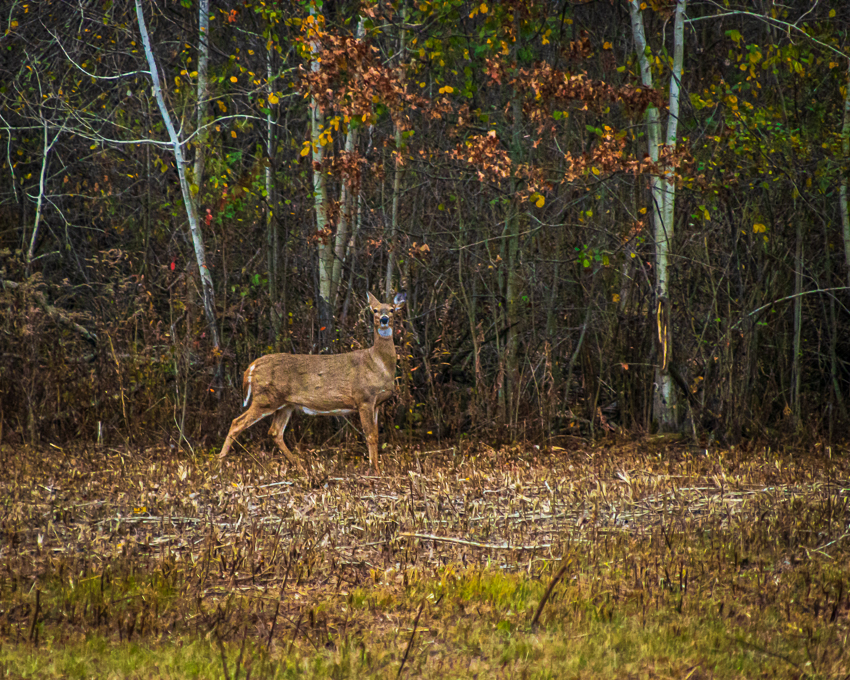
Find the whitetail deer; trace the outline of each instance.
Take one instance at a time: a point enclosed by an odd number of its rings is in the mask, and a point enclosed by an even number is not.
[[[304,469],[284,443],[284,432],[293,412],[299,409],[308,415],[344,415],[359,411],[373,469],[378,475],[378,406],[392,396],[395,376],[396,356],[393,338],[393,314],[401,308],[406,298],[405,294],[397,294],[392,304],[382,304],[368,292],[369,305],[374,315],[374,342],[370,348],[337,355],[311,355],[273,354],[260,357],[249,366],[243,376],[244,406],[251,406],[233,421],[220,454],[221,459],[227,455],[233,442],[240,432],[267,416],[274,415],[269,433],[292,465]]]

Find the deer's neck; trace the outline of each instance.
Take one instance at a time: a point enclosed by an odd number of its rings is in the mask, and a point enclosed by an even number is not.
[[[396,356],[392,332],[385,338],[381,336],[376,328],[374,332],[374,340],[372,350],[374,354],[380,357],[385,364],[395,366],[396,362]]]

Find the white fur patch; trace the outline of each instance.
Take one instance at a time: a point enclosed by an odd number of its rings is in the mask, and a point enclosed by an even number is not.
[[[304,414],[312,416],[323,415],[346,415],[354,412],[353,410],[347,409],[336,409],[328,411],[318,411],[302,406],[302,410]]]
[[[248,390],[245,399],[243,403],[243,408],[247,406],[250,400],[252,389],[252,384],[251,379],[253,371],[255,368],[255,364],[252,363],[248,370],[247,383],[248,381]]]
[[[383,328],[379,327],[378,329],[378,333],[380,337],[384,338],[388,338],[392,336],[392,329],[391,327]]]

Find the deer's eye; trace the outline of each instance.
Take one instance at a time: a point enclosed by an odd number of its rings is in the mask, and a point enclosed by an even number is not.
[[[373,308],[374,313],[377,314],[379,313],[379,310],[377,308]]]

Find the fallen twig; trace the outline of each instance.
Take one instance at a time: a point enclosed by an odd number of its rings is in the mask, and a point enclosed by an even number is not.
[[[552,547],[552,543],[534,545],[520,546],[504,544],[500,545],[496,544],[487,544],[448,537],[425,534],[413,533],[400,533],[395,538],[412,538],[457,544],[484,549],[507,550],[533,550],[548,549]]]
[[[550,582],[540,602],[531,622],[531,630],[535,632],[538,621],[543,609],[551,594],[555,586],[563,576],[569,566],[572,562],[572,558],[562,559],[562,565]]]

